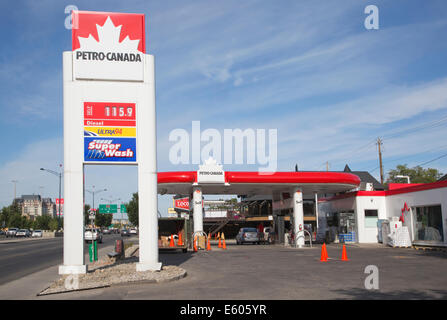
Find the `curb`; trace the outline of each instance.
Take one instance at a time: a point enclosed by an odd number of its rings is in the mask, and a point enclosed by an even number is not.
[[[412,248],[416,250],[429,251],[434,251],[447,252],[447,248],[430,247],[420,246],[412,246]]]
[[[162,279],[145,279],[132,281],[128,281],[103,285],[99,285],[86,288],[73,289],[53,292],[44,293],[51,287],[49,286],[40,292],[35,296],[43,296],[59,294],[74,292],[85,291],[95,289],[124,286],[128,285],[141,284],[165,283],[179,280],[187,276],[187,271],[183,269],[182,270],[181,274],[175,276],[170,278]]]
[[[3,244],[18,243],[27,242],[38,241],[49,240],[58,238],[62,238],[60,237],[47,237],[45,238],[38,238],[24,239],[20,240],[16,239],[12,240],[6,240],[0,241],[0,245]]]

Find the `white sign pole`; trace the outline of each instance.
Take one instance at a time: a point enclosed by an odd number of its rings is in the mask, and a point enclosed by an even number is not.
[[[82,116],[81,107],[76,105],[76,91],[74,87],[72,71],[72,52],[63,52],[63,68],[64,132],[64,204],[65,208],[64,219],[64,234],[63,265],[59,266],[59,274],[81,274],[86,273],[87,269],[84,257],[83,189],[83,147]]]
[[[138,107],[137,112],[137,128],[138,142],[137,155],[139,164],[138,169],[139,217],[139,262],[136,267],[137,271],[145,271],[150,270],[155,271],[161,269],[161,264],[158,260],[158,214],[157,188],[156,141],[156,123],[155,100],[155,81],[154,56],[150,55],[145,55],[145,81],[143,86],[143,90],[138,91],[141,103]]]

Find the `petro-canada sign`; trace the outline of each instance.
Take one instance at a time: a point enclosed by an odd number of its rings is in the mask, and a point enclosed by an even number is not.
[[[98,12],[73,11],[73,19],[78,20],[78,28],[72,30],[73,69],[75,79],[94,80],[143,81],[145,44],[145,26],[144,15],[139,14],[106,13]]]
[[[139,241],[140,247],[139,262],[136,266],[137,271],[159,271],[162,265],[158,260],[157,173],[156,158],[155,63],[154,55],[145,54],[145,19],[143,14],[136,14],[101,12],[72,11],[72,21],[77,21],[77,28],[72,30],[72,50],[63,52],[64,149],[64,189],[65,197],[63,265],[59,267],[59,274],[82,274],[87,272],[83,242],[84,219],[82,213],[85,201],[84,192],[84,167],[89,164],[102,165],[113,164],[136,165],[138,169],[139,210],[138,215],[140,223]]]

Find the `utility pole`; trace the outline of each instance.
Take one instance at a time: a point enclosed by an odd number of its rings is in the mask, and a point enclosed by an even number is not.
[[[329,169],[329,163],[330,162],[326,161],[326,170],[328,173]]]
[[[13,180],[10,182],[14,183],[14,197],[13,202],[16,198],[16,183],[19,181],[17,180]]]
[[[380,174],[381,184],[383,184],[384,183],[383,178],[383,171],[382,154],[381,147],[383,143],[379,136],[377,139],[378,150],[379,154],[379,158]]]

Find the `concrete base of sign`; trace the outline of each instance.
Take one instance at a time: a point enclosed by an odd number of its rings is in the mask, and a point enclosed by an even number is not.
[[[160,271],[162,266],[162,263],[160,262],[156,263],[137,263],[136,266],[136,271]]]
[[[59,274],[63,275],[68,274],[86,274],[87,272],[87,266],[85,265],[60,265],[59,268]]]

